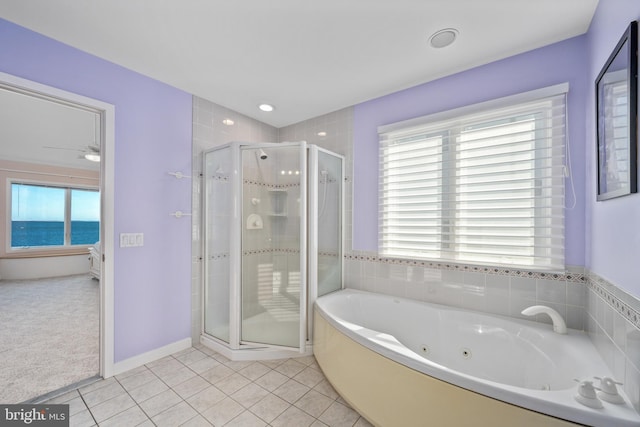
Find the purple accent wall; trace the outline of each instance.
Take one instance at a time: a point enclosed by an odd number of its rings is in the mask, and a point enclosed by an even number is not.
[[[354,106],[354,151],[353,250],[377,251],[377,212],[378,146],[377,127],[383,125],[557,84],[569,81],[568,120],[573,172],[577,201],[576,206],[566,212],[566,262],[570,265],[584,265],[584,178],[585,149],[584,106],[586,101],[587,77],[584,70],[587,66],[586,43],[585,37],[581,36],[498,61]],[[570,187],[567,186],[568,205],[571,201]]]
[[[587,47],[589,56],[588,71],[588,89],[586,121],[587,166],[586,183],[587,204],[586,209],[587,242],[586,247],[586,266],[592,271],[635,296],[640,298],[640,262],[638,261],[640,253],[640,193],[601,202],[595,202],[596,182],[595,167],[595,146],[596,142],[595,117],[595,80],[605,62],[630,22],[640,19],[640,2],[636,0],[600,0],[589,31],[587,35]]]
[[[170,216],[170,212],[191,210],[191,188],[189,179],[178,180],[168,175],[168,171],[180,171],[190,174],[191,168],[192,96],[187,93],[56,41],[4,20],[0,19],[0,71],[115,105],[115,236],[107,236],[115,241],[115,363],[190,337],[191,309],[191,222],[189,218],[176,219]],[[118,234],[127,232],[144,232],[144,247],[120,249]]]

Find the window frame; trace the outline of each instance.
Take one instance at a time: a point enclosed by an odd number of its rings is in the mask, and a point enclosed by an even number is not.
[[[448,148],[447,144],[458,144],[465,128],[500,119],[499,114],[500,110],[514,109],[509,113],[514,121],[519,116],[531,115],[536,124],[541,121],[555,125],[556,117],[549,112],[553,105],[551,98],[564,94],[564,128],[562,149],[566,150],[569,143],[567,135],[568,119],[566,115],[568,83],[549,87],[459,108],[379,127],[378,132],[380,139],[380,156],[386,148],[384,140],[388,134],[406,132],[410,134],[412,128],[422,128],[425,138],[429,135],[448,134],[448,140],[441,142],[441,162],[449,166],[441,168],[441,195],[453,195],[453,200],[442,199],[442,205],[438,212],[442,213],[456,205],[462,183],[455,183],[459,167],[456,162],[459,158],[457,150]],[[382,243],[385,238],[383,220],[380,216],[378,223],[378,254],[384,258],[405,258],[426,261],[490,266],[497,266],[503,268],[520,268],[538,271],[559,271],[559,266],[552,261],[559,259],[555,256],[549,256],[549,266],[536,261],[546,246],[539,247],[539,239],[546,239],[551,252],[558,236],[553,233],[532,233],[530,240],[534,242],[531,256],[531,265],[501,262],[500,258],[505,255],[497,255],[490,261],[472,260],[473,254],[461,258],[457,240],[465,234],[451,231],[447,240],[441,238],[439,244],[439,256],[403,255],[385,251]],[[536,231],[542,222],[549,221],[549,231],[558,227],[558,221],[550,214],[548,219],[537,214],[541,209],[556,211],[559,207],[553,204],[544,207],[538,199],[538,193],[555,187],[557,175],[551,174],[542,177],[539,163],[547,161],[549,165],[544,167],[559,168],[553,154],[558,148],[555,141],[558,136],[549,134],[541,139],[550,138],[550,143],[544,149],[549,149],[552,156],[546,159],[532,158],[535,165],[531,179],[534,205],[529,209],[534,213],[533,226]],[[379,215],[382,215],[384,208],[382,202],[388,200],[389,194],[383,195],[385,159],[380,158],[379,183]],[[459,227],[458,214],[461,210],[449,215],[441,215],[440,237],[444,237],[443,228]],[[524,104],[537,102],[551,102],[549,109],[522,108]],[[537,150],[541,140],[537,135],[541,132],[552,132],[535,126],[532,130],[536,135],[532,145],[532,150]],[[563,231],[561,252],[565,252],[564,235],[564,201],[563,199],[561,225]],[[544,178],[551,182],[550,187],[539,188],[537,183]],[[456,248],[455,252],[448,256],[445,247]],[[560,163],[566,172],[567,163]],[[562,190],[555,190],[564,196],[564,186]],[[477,116],[470,121],[466,119],[473,115]],[[563,254],[561,260],[564,268],[565,259]],[[446,222],[453,219],[454,224]],[[558,193],[552,193],[552,199]],[[447,184],[452,178],[454,182]]]
[[[88,249],[95,243],[71,245],[71,208],[72,190],[93,191],[100,193],[100,186],[90,185],[74,184],[62,182],[16,178],[7,178],[6,183],[6,199],[5,252],[8,257],[24,255],[27,256],[49,256],[81,254],[88,253]],[[33,246],[25,247],[12,247],[12,186],[15,184],[32,185],[32,186],[61,189],[65,190],[64,233],[64,245]],[[99,223],[103,218],[99,218]]]

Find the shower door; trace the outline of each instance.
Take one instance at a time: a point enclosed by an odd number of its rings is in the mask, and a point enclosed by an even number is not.
[[[242,178],[242,213],[241,304],[240,343],[255,347],[265,345],[304,349],[306,342],[306,295],[307,285],[306,258],[307,178],[306,143],[256,144],[241,146],[240,155]]]
[[[238,244],[233,244],[239,239],[234,236],[234,192],[233,179],[238,174],[233,166],[236,162],[237,152],[232,146],[224,146],[204,153],[203,176],[203,203],[204,221],[203,226],[204,236],[203,240],[204,268],[203,272],[205,285],[203,292],[203,328],[206,333],[231,345],[232,340],[231,335],[230,310],[232,295],[233,270],[232,266]]]
[[[310,310],[315,298],[341,289],[343,285],[343,221],[344,157],[316,146],[310,146],[310,164],[309,225],[309,270],[311,295],[310,300]]]

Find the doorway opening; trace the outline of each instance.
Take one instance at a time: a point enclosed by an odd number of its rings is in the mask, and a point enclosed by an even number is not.
[[[106,103],[0,72],[0,102],[4,111],[0,131],[3,142],[0,152],[0,179],[6,208],[1,211],[0,238],[5,241],[0,246],[0,292],[3,305],[0,354],[5,378],[0,379],[5,386],[1,400],[6,403],[31,402],[93,376],[109,377],[113,371],[113,240],[104,236],[113,236],[113,199],[114,107]]]

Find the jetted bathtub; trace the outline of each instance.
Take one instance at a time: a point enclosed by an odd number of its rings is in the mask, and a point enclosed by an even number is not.
[[[319,298],[315,303],[314,326],[314,353],[319,364],[328,379],[345,400],[376,426],[571,426],[577,424],[607,427],[640,426],[640,417],[621,390],[626,403],[619,405],[603,402],[603,409],[592,409],[577,402],[574,397],[577,393],[576,379],[597,381],[592,378],[612,376],[586,334],[572,329],[565,335],[554,333],[550,325],[500,316],[494,316],[455,308],[355,290],[343,290]]]

